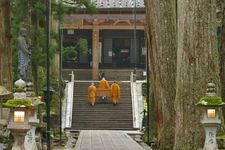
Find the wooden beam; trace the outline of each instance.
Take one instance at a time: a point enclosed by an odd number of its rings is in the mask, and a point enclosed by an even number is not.
[[[64,22],[66,23],[67,22],[73,22],[74,19],[75,21],[80,19],[91,20],[97,19],[100,20],[106,20],[104,19],[111,20],[117,20],[115,19],[124,20],[134,20],[134,14],[74,14],[70,15],[66,15],[64,18]],[[136,14],[136,20],[145,21],[145,14]]]
[[[99,29],[102,30],[132,30],[134,29],[134,25],[99,25]],[[82,28],[78,28],[77,25],[69,24],[64,24],[63,29],[93,29],[93,25],[83,25],[83,27]],[[142,25],[136,25],[136,29],[139,30],[144,30],[145,26],[144,28],[144,24]]]

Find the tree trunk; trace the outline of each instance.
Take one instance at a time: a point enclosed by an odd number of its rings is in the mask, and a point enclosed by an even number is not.
[[[6,1],[0,0],[0,85],[4,85],[8,90],[12,90],[12,53],[10,45],[10,1]]]
[[[221,39],[221,43],[219,43],[220,45],[218,46],[220,46],[219,50],[220,62],[220,72],[221,88],[221,96],[223,101],[225,101],[225,19],[224,15],[225,11],[225,8],[222,8],[221,11],[222,15],[223,14],[222,18],[216,18],[221,20],[220,21],[222,22],[222,27],[218,26],[218,30],[220,27],[221,31],[222,32],[217,32],[218,34],[218,39]],[[225,116],[225,111],[223,108],[223,116]],[[223,6],[225,5],[225,2],[222,3],[224,3]]]
[[[151,112],[150,116],[151,124],[157,124],[157,149],[167,150],[172,149],[174,142],[174,114],[175,116],[174,107],[175,94],[176,90],[175,88],[176,68],[176,0],[157,0],[145,0],[146,14],[148,43],[149,47],[148,49],[150,58],[151,88],[155,97],[150,101],[150,107]],[[156,118],[154,122],[153,120]],[[149,129],[152,131],[153,129]]]
[[[203,147],[204,137],[203,127],[200,123],[200,108],[197,108],[195,104],[199,101],[201,97],[205,95],[206,89],[206,85],[210,78],[213,78],[214,83],[220,88],[219,74],[217,37],[216,32],[216,0],[193,0],[195,1],[187,0],[181,1],[178,0],[177,3],[178,24],[177,33],[177,40],[178,45],[177,56],[177,65],[176,92],[175,109],[176,113],[175,120],[176,124],[175,129],[175,141],[174,150],[195,150],[199,148]]]

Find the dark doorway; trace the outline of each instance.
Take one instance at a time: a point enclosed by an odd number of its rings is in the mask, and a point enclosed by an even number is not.
[[[130,65],[130,53],[131,43],[131,39],[127,38],[116,38],[114,39],[113,40],[113,60],[112,58],[113,67],[129,67]]]

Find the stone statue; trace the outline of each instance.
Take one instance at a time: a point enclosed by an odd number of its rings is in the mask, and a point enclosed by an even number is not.
[[[18,45],[18,68],[19,78],[25,81],[27,81],[27,77],[26,73],[30,59],[30,56],[31,54],[28,48],[27,42],[26,41],[26,37],[25,39],[27,32],[28,31],[24,28],[23,27],[20,31],[20,34],[18,38],[17,37]]]

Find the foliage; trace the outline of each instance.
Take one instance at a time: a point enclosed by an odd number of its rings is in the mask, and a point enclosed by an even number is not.
[[[3,143],[7,144],[9,140],[7,136],[1,135],[0,134],[0,139],[1,143]]]
[[[74,1],[75,5],[70,4],[66,4],[65,1],[60,0],[56,3],[53,3],[52,5],[52,9],[54,13],[54,17],[60,22],[64,21],[63,20],[63,18],[65,14],[69,14],[74,13],[77,9],[78,8],[84,6],[86,7],[87,11],[87,12],[91,13],[95,13],[96,12],[96,8],[94,4],[89,0],[76,0]]]
[[[143,96],[147,96],[147,83],[145,81],[142,85],[142,94]]]
[[[62,54],[63,60],[74,60],[75,62],[77,55],[77,51],[76,51],[74,46],[71,46],[63,48],[63,50]]]
[[[13,59],[13,72],[14,80],[16,80],[18,75],[17,74],[18,59],[17,48],[17,39],[19,31],[23,24],[23,20],[25,19],[28,8],[28,4],[27,6],[28,0],[13,0],[11,4],[12,10],[12,19],[11,27],[12,41]]]
[[[60,0],[57,4],[55,3],[52,4],[52,9],[54,13],[54,17],[59,21],[61,21],[59,22],[63,21],[63,18],[65,14],[69,14],[70,13],[75,9],[77,8],[70,6],[66,5],[61,1],[63,0]]]
[[[12,0],[11,6],[12,14],[11,13],[12,19],[11,29],[12,37],[13,61],[13,66],[14,80],[17,80],[18,76],[17,74],[18,70],[18,59],[17,38],[19,35],[19,31],[22,27],[28,29],[28,35],[27,39],[28,43],[31,47],[31,58],[32,76],[33,78],[35,91],[38,96],[43,94],[42,90],[46,83],[46,54],[45,50],[46,46],[46,39],[45,22],[46,8],[45,4],[43,0]],[[91,4],[90,0],[77,0],[73,1],[78,5],[68,5],[62,2],[63,0],[56,1],[52,1],[52,13],[55,19],[61,23],[65,14],[74,13],[78,7],[85,6],[90,13],[95,12],[95,5]],[[58,75],[53,72],[51,75],[51,82],[50,80],[51,85],[55,91],[52,97],[51,106],[51,111],[58,114],[59,109],[59,95],[56,93],[59,93],[58,84]],[[75,53],[74,57],[76,57],[78,52],[82,55],[88,52],[87,44],[87,40],[81,38],[74,47]],[[49,50],[50,52],[50,63],[52,61],[58,51],[58,47],[57,44],[53,45],[53,41]],[[58,40],[58,33],[52,33],[50,38]],[[24,90],[19,89],[15,89],[16,92],[21,92]],[[72,52],[71,48],[68,52]],[[17,101],[13,101],[14,103]]]
[[[197,105],[208,106],[212,106],[219,105],[223,104],[221,97],[211,97],[205,96],[207,97],[202,97],[198,103],[197,104]]]
[[[45,67],[45,52],[44,54],[43,49],[45,46],[46,37],[44,28],[38,27],[36,28],[38,29],[34,29],[35,31],[34,35],[33,35],[35,38],[33,42],[35,42],[34,46],[33,44],[32,52],[32,56],[31,61],[32,59],[32,65],[41,66]]]
[[[33,8],[34,12],[39,19],[45,19],[45,4],[42,2],[37,0],[34,5],[34,10]]]
[[[221,136],[217,136],[216,139],[220,139],[218,140],[223,139],[225,140],[225,135],[219,135]]]
[[[77,55],[79,51],[80,55],[84,55],[88,53],[88,44],[86,39],[80,38],[75,46],[71,46],[67,47],[64,48],[62,54],[63,60],[71,60],[75,61],[77,59]]]
[[[33,105],[31,100],[29,99],[11,99],[9,100],[5,103],[3,103],[3,107],[12,108],[19,108],[17,107],[26,108],[33,108]]]
[[[20,93],[25,91],[23,88],[19,87],[15,88],[13,88],[13,91],[16,92]]]
[[[81,4],[82,4],[86,7],[88,12],[91,13],[96,13],[96,8],[94,4],[90,2],[92,1],[88,0],[80,0]]]
[[[44,67],[38,66],[37,71],[38,76],[37,81],[38,85],[37,83],[37,93],[38,95],[42,95],[44,84],[45,86],[46,77]]]

